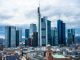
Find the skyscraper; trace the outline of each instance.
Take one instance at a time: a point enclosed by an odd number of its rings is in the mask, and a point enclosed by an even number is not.
[[[30,44],[34,47],[37,47],[38,45],[38,32],[33,32],[32,40],[32,44]]]
[[[56,27],[55,27],[53,28],[52,28],[51,32],[52,42],[52,46],[54,46],[58,45],[58,32]]]
[[[38,8],[38,12],[37,10],[38,14],[38,45],[41,46],[41,40],[40,42],[41,38],[41,33],[40,35],[41,32],[41,28],[40,30],[41,24],[41,16],[40,9],[40,5]]]
[[[65,23],[63,21],[59,20],[57,22],[58,36],[58,44],[61,45],[66,45],[65,32]]]
[[[6,26],[5,29],[5,37],[6,43],[6,47],[16,47],[16,27],[12,26]]]
[[[48,44],[52,45],[51,33],[51,21],[47,20],[47,34]]]
[[[46,17],[42,17],[44,18],[41,18],[40,26],[39,30],[40,28],[40,38],[39,36],[40,40],[40,43],[39,41],[40,46],[45,46],[49,43],[50,45],[51,41],[50,43],[51,39],[51,22],[49,20],[48,21]]]
[[[28,43],[29,33],[29,29],[25,29],[25,46],[29,45],[26,43]]]
[[[19,46],[19,30],[16,30],[16,46]]]
[[[75,29],[68,29],[67,32],[67,36],[68,40],[67,38],[67,44],[70,45],[75,43]]]
[[[19,46],[19,44],[22,39],[22,31],[23,30],[20,29],[16,30],[16,46]]]
[[[32,37],[33,33],[33,32],[37,32],[37,29],[36,24],[30,24],[30,39]]]
[[[37,13],[38,11],[38,45],[41,46],[46,46],[47,44],[51,44],[51,21],[47,20],[47,18],[45,17],[41,18],[40,7],[40,3],[39,5]]]

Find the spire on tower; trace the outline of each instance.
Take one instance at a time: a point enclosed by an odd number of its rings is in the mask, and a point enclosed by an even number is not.
[[[38,16],[42,15],[40,13],[40,0],[38,0],[39,5],[38,8]]]

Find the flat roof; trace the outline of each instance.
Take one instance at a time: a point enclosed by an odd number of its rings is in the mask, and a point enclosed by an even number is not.
[[[60,54],[53,54],[51,55],[55,58],[66,58],[64,55]]]

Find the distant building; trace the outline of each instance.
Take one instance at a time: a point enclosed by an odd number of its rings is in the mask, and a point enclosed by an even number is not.
[[[32,46],[32,39],[31,38],[27,38],[29,39],[25,42],[27,42],[27,46]]]
[[[5,29],[5,37],[6,43],[6,47],[16,47],[16,27],[12,26],[6,26]]]
[[[4,39],[2,38],[0,38],[0,45],[3,45]]]
[[[42,46],[41,41],[41,15],[40,10],[40,6],[39,6],[37,11],[38,15],[38,46]]]
[[[54,46],[58,45],[58,32],[56,27],[52,29],[51,32],[52,42],[52,46]]]
[[[28,44],[28,41],[27,43],[29,36],[29,29],[25,29],[25,46],[29,45]]]
[[[66,45],[66,41],[65,34],[65,23],[63,21],[59,20],[57,22],[58,36],[58,43],[61,47],[61,45]]]
[[[30,32],[29,30],[30,34],[30,38],[32,38],[33,33],[38,31],[37,30],[36,24],[30,24]]]
[[[67,38],[67,44],[70,45],[75,43],[75,29],[68,29],[67,32],[67,36],[68,40]]]
[[[2,38],[0,38],[0,50],[3,50],[4,46],[4,39]]]
[[[34,47],[37,47],[38,45],[38,32],[34,32],[32,38],[32,44],[30,44]]]
[[[42,19],[41,17],[40,25],[40,29],[39,27],[40,31],[40,38],[39,36],[40,39],[38,43],[39,43],[39,46],[46,46],[47,44],[51,44],[51,21],[47,20],[46,16],[45,18],[44,16]]]
[[[16,46],[19,46],[19,44],[22,39],[22,30],[18,29],[20,30],[16,30]]]
[[[48,44],[52,45],[51,33],[51,21],[47,20],[47,34]]]

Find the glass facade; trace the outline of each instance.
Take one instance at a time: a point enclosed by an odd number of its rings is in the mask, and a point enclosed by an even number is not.
[[[7,43],[6,47],[16,47],[16,27],[12,26],[6,26],[5,29],[5,33],[6,45]]]
[[[67,44],[70,45],[74,43],[75,41],[75,29],[68,29],[67,31],[67,35],[68,39],[67,40]]]
[[[41,33],[40,31],[40,37],[41,35],[40,40],[41,38],[40,42],[41,46],[46,46],[47,44],[51,44],[51,21],[50,21],[46,19],[48,18],[44,17],[42,18],[41,19],[41,23],[40,27],[41,25],[40,29]]]
[[[30,39],[32,37],[33,33],[33,32],[37,32],[37,29],[36,24],[30,24]]]
[[[29,36],[29,29],[25,29],[25,46],[29,45],[27,43]]]
[[[64,21],[58,20],[57,22],[58,34],[58,44],[61,45],[66,45],[65,32],[65,23],[62,22]]]

